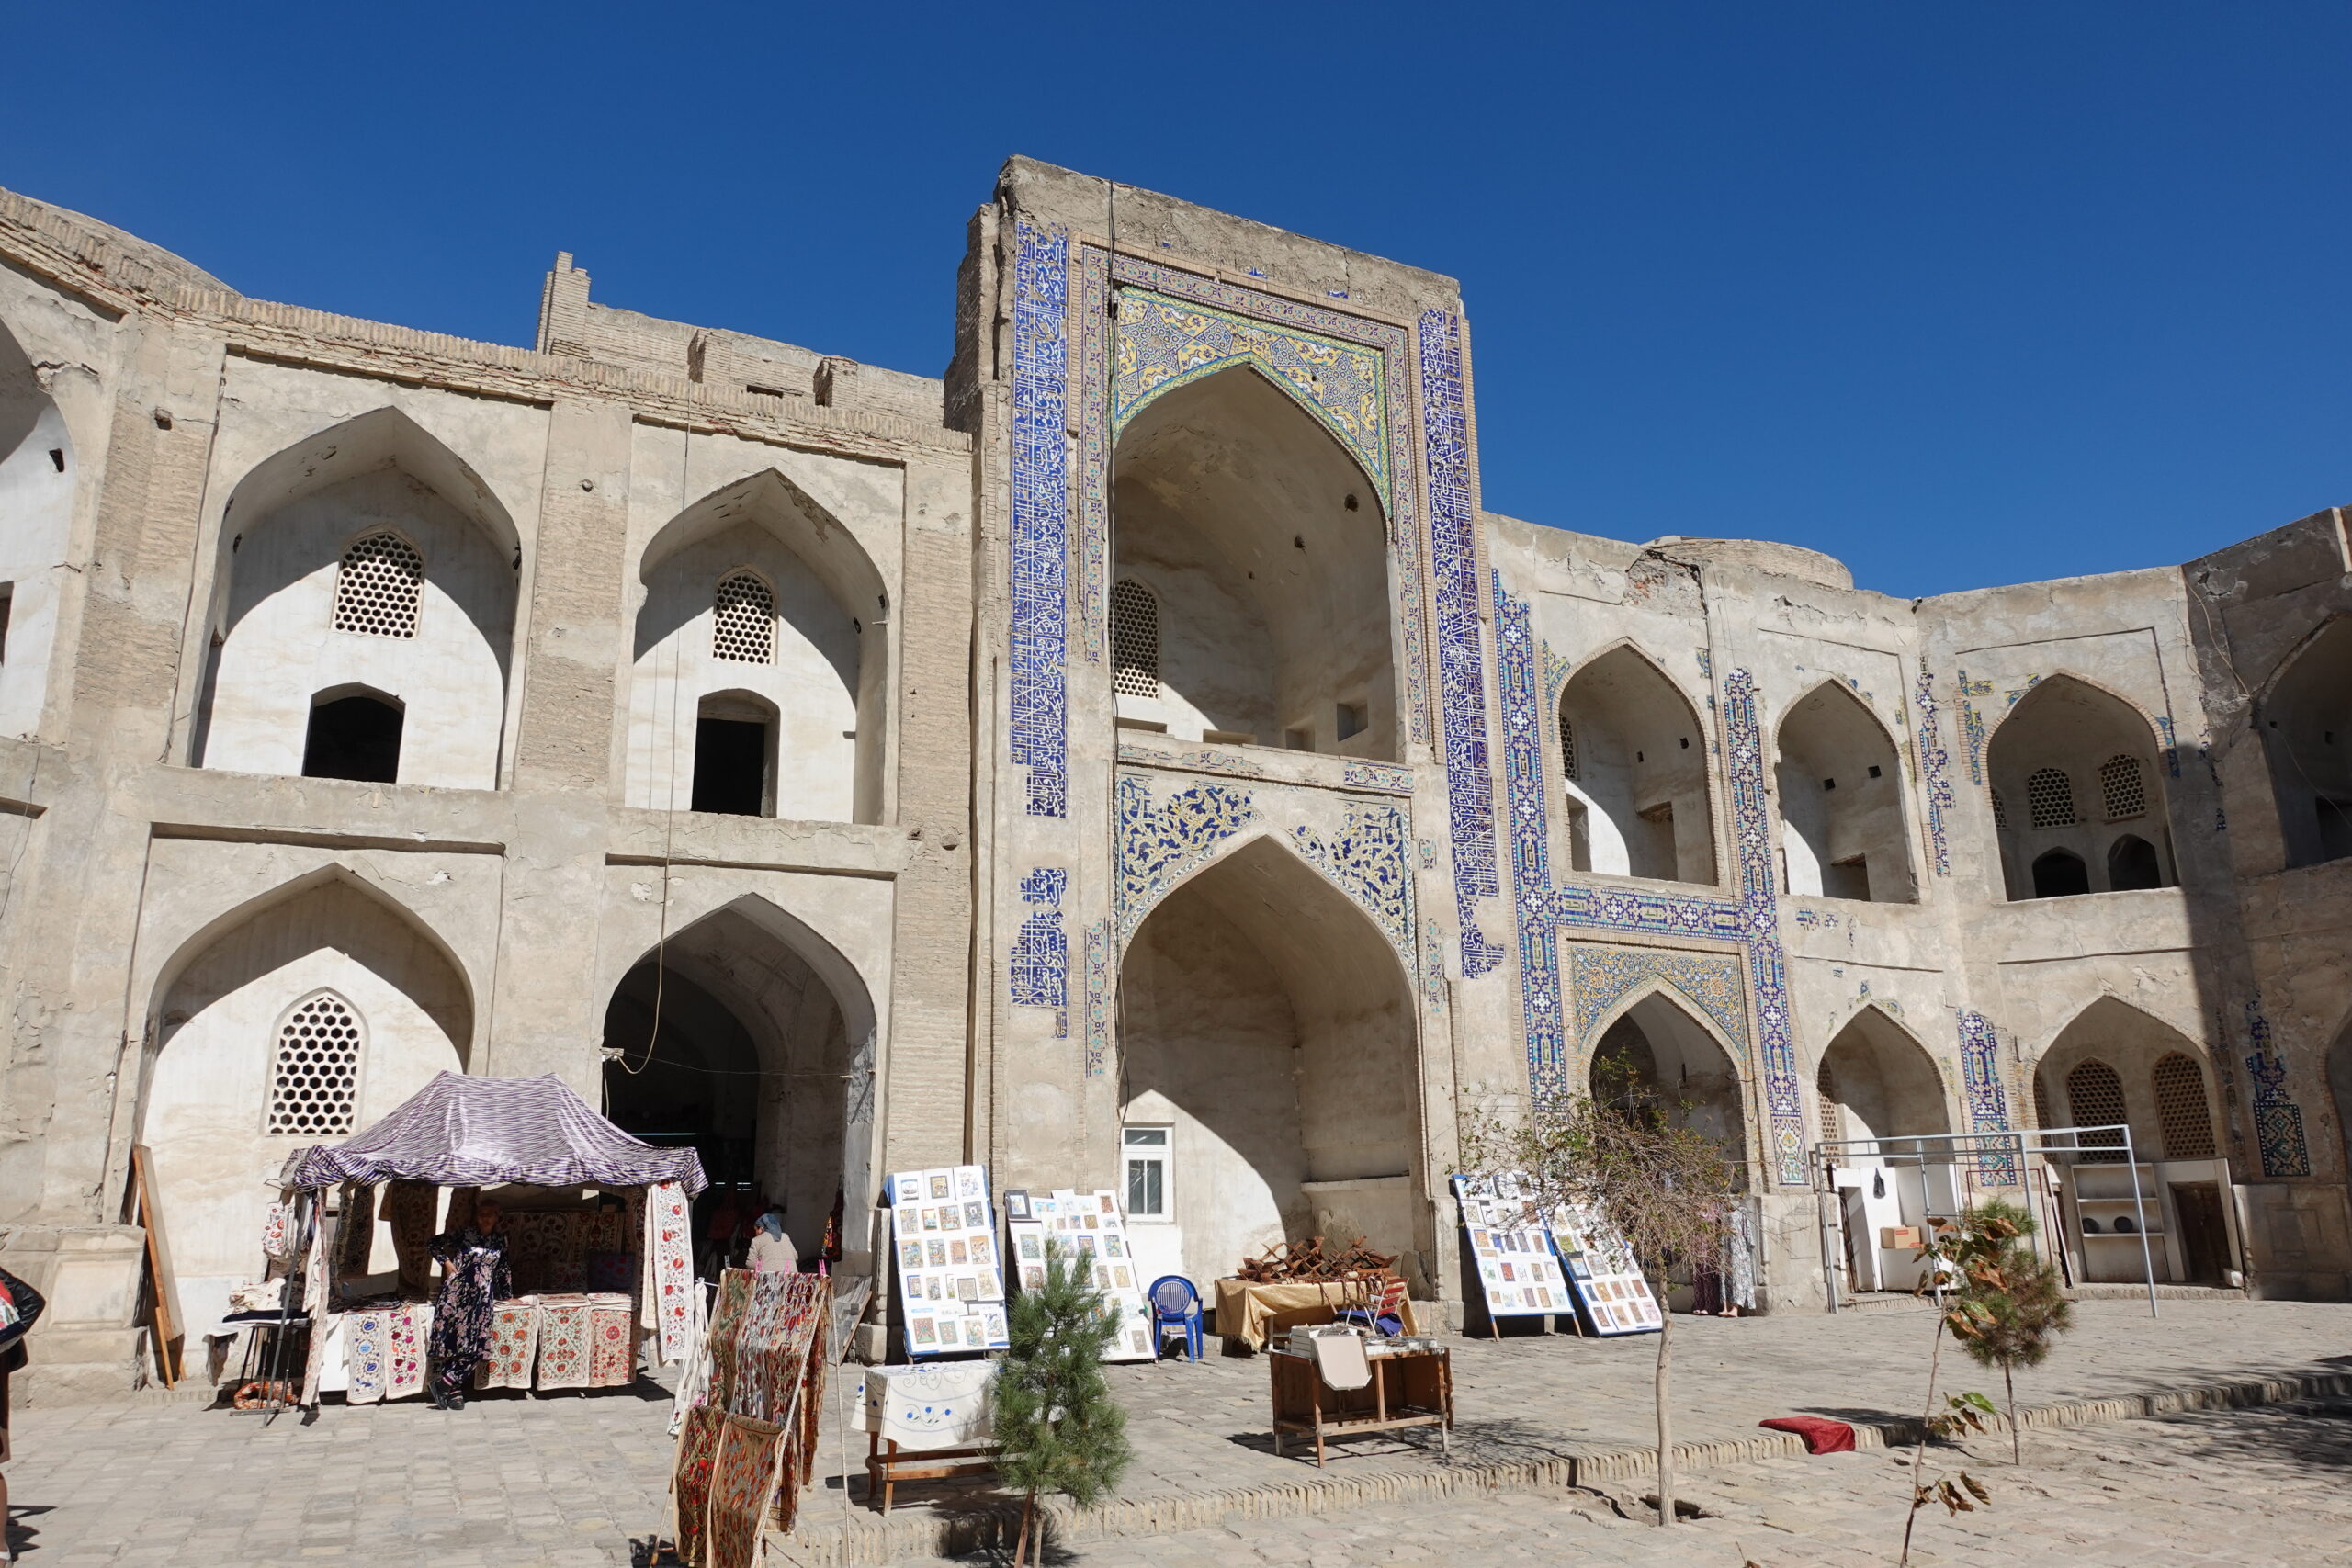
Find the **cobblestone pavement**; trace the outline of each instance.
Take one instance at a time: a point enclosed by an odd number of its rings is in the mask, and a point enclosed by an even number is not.
[[[2006,1439],[1928,1450],[1929,1475],[1963,1466],[1992,1492],[1992,1504],[1954,1517],[1938,1506],[1918,1515],[1913,1564],[2164,1564],[2167,1567],[2352,1564],[2352,1401],[2197,1414],[2029,1435],[2024,1472],[2012,1469]],[[1612,1496],[1568,1490],[1367,1506],[1335,1516],[1244,1521],[1177,1534],[1049,1549],[1046,1562],[1071,1568],[1489,1568],[1571,1562],[1628,1568],[1858,1568],[1897,1562],[1909,1489],[1908,1458],[1881,1451],[1759,1461],[1687,1477],[1677,1493],[1709,1516],[1661,1531],[1635,1488]],[[959,1568],[999,1561],[977,1556],[955,1561]],[[916,1559],[898,1568],[930,1568],[941,1560]]]
[[[667,1398],[646,1393],[481,1398],[452,1416],[414,1402],[360,1407],[328,1404],[312,1426],[162,1403],[17,1411],[10,1482],[17,1544],[32,1568],[154,1563],[430,1562],[460,1568],[625,1563],[663,1517]],[[1838,1316],[1676,1320],[1677,1438],[1685,1442],[1756,1436],[1759,1417],[1812,1411],[1871,1419],[1917,1413],[1931,1317],[1910,1305]],[[2018,1378],[2020,1403],[2107,1396],[2254,1376],[2352,1370],[2352,1305],[2167,1300],[2158,1321],[2127,1302],[2083,1303],[2076,1328],[2043,1367]],[[1456,1339],[1457,1464],[1535,1459],[1639,1446],[1650,1439],[1651,1339]],[[1201,1364],[1110,1368],[1140,1457],[1125,1494],[1131,1497],[1312,1480],[1312,1462],[1273,1456],[1266,1435],[1264,1360],[1214,1358]],[[1421,1504],[1394,1539],[1398,1552],[1429,1554],[1488,1517],[1555,1521],[1560,1530],[1600,1529],[1559,1496],[1484,1505]],[[1773,1462],[1738,1472],[1752,1485],[1880,1483],[1884,1454],[1850,1460]],[[1425,1466],[1436,1458],[1407,1444],[1374,1438],[1334,1455],[1330,1474]],[[1322,1567],[1331,1520],[1269,1522],[1295,1560]],[[814,1511],[838,1511],[839,1399],[830,1399]],[[2262,1461],[2260,1445],[2216,1443],[2216,1463]],[[2105,1447],[2116,1426],[2032,1440]],[[2251,1470],[2248,1483],[2289,1495],[2286,1480]],[[1956,1386],[1993,1386],[1963,1362]]]

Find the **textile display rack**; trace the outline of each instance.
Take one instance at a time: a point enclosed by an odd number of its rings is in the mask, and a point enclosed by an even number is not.
[[[692,1568],[749,1568],[764,1558],[767,1526],[788,1534],[797,1525],[801,1495],[813,1479],[818,1429],[833,1335],[833,1284],[826,1275],[724,1270],[707,1329],[680,1379],[701,1391],[680,1421],[669,1495],[668,1531],[679,1560]]]
[[[647,1342],[661,1364],[684,1356],[693,1310],[688,1201],[707,1184],[695,1150],[657,1148],[625,1134],[552,1075],[514,1080],[443,1073],[377,1123],[341,1144],[315,1145],[289,1159],[281,1179],[286,1199],[264,1243],[293,1234],[286,1316],[299,1305],[310,1330],[300,1404],[315,1406],[322,1393],[342,1391],[354,1404],[424,1393],[435,1291],[429,1247],[438,1229],[463,1227],[478,1195],[498,1197],[514,1296],[493,1303],[489,1354],[474,1371],[473,1387],[550,1390],[631,1384]],[[379,1195],[397,1266],[372,1273]]]

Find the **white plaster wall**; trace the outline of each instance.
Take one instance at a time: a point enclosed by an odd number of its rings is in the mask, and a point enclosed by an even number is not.
[[[1860,701],[1837,685],[1824,685],[1797,703],[1781,727],[1777,778],[1787,891],[1794,895],[1823,895],[1880,902],[1913,902],[1917,897],[1905,815],[1905,775],[1891,739]],[[1855,879],[1848,861],[1861,859],[1863,879]]]
[[[628,805],[655,809],[686,809],[692,798],[696,714],[702,698],[724,692],[751,692],[776,707],[775,816],[790,819],[847,822],[855,818],[862,633],[803,559],[757,523],[741,523],[681,548],[652,569],[639,617],[630,697]],[[776,595],[773,662],[761,665],[720,660],[713,654],[714,595],[719,578],[742,566],[760,573]]]
[[[1990,786],[2000,794],[2008,828],[2000,834],[2010,897],[2021,900],[2033,897],[2032,862],[2052,850],[2071,851],[2086,863],[2093,893],[2111,889],[2107,853],[2125,835],[2136,836],[2154,847],[2165,884],[2177,882],[2166,809],[2167,780],[2154,730],[2143,715],[2116,696],[2079,679],[2059,676],[2026,691],[1988,740],[1985,765]],[[2099,767],[2119,754],[2138,760],[2147,809],[2139,816],[2109,819],[2104,809]],[[2028,787],[2032,773],[2052,767],[2068,775],[2077,821],[2072,827],[2034,828]]]
[[[400,699],[405,707],[399,783],[484,789],[497,786],[515,592],[514,570],[479,525],[419,480],[389,467],[301,498],[246,529],[232,556],[226,639],[217,653],[201,763],[208,768],[299,775],[313,696],[340,688],[361,685]],[[425,570],[414,638],[335,631],[333,609],[341,557],[350,543],[382,525],[396,529],[423,555]]]
[[[12,449],[0,454],[0,583],[12,587],[5,650],[0,650],[0,734],[31,736],[39,730],[57,626],[60,591],[70,552],[74,489],[80,469],[63,418],[54,404],[33,389],[28,378],[21,387],[0,383],[0,447],[7,436],[23,432]],[[64,456],[62,471],[50,455],[54,450]]]

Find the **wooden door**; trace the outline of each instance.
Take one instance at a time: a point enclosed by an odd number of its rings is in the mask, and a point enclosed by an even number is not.
[[[2211,1182],[2173,1185],[2171,1191],[2175,1211],[2179,1219],[2182,1255],[2188,1280],[2218,1284],[2225,1281],[2230,1265],[2227,1234],[2218,1185]]]

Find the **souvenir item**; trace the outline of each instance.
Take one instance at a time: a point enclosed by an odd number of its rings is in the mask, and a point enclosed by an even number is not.
[[[930,1355],[1002,1348],[1007,1342],[1001,1331],[990,1334],[987,1320],[973,1314],[976,1307],[1003,1303],[1005,1289],[998,1265],[985,1167],[972,1165],[893,1174],[886,1187],[895,1199],[893,1226],[907,1348],[910,1354]]]

